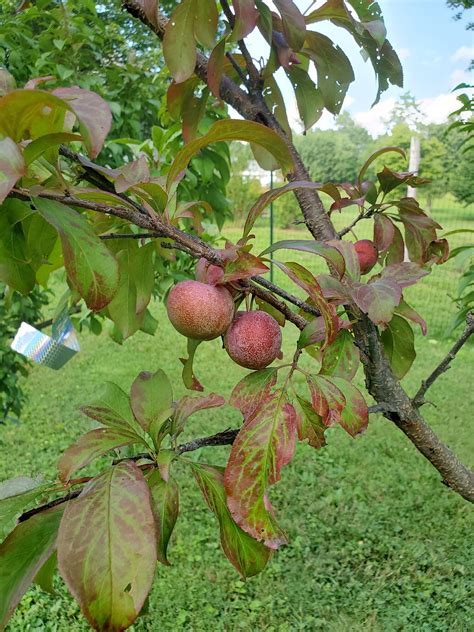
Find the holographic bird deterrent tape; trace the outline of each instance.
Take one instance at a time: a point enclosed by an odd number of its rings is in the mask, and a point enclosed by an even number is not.
[[[64,309],[54,321],[52,325],[52,336],[43,333],[27,323],[22,322],[11,345],[12,349],[25,356],[36,363],[44,365],[54,369],[59,369],[72,357],[80,350],[79,343],[69,315],[67,309]]]

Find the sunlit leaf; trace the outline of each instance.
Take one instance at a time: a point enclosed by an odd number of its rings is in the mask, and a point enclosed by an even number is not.
[[[153,421],[162,416],[164,412],[172,408],[173,398],[173,392],[171,384],[167,376],[162,369],[158,369],[155,373],[147,372],[141,372],[134,381],[132,385],[130,397],[131,407],[135,417],[145,431],[148,431]]]
[[[277,368],[270,367],[250,373],[237,383],[232,392],[229,403],[240,410],[245,419],[250,418],[263,404],[268,398],[271,388],[276,384],[277,376]]]
[[[0,140],[0,203],[2,203],[16,183],[26,172],[25,164],[23,156],[19,148],[11,138],[6,137]]]
[[[51,484],[43,484],[39,481],[31,478],[23,477],[19,477],[4,481],[0,485],[0,543],[14,527],[17,519],[27,507],[33,503],[36,499],[44,494],[47,490],[51,488]]]
[[[167,24],[163,40],[163,52],[166,64],[171,74],[176,82],[180,83],[189,78],[193,74],[196,62],[196,45],[194,33],[195,23],[195,0],[182,0],[173,11]]]

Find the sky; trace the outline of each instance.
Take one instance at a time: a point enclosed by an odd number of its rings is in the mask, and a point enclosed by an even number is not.
[[[309,26],[311,30],[319,30],[330,37],[343,48],[353,64],[356,79],[349,89],[343,109],[349,111],[353,117],[373,135],[380,135],[386,128],[385,123],[396,100],[404,92],[409,90],[420,103],[426,122],[444,122],[449,112],[457,108],[456,97],[451,92],[456,85],[462,82],[474,83],[474,74],[467,72],[470,60],[474,58],[474,32],[464,29],[469,20],[474,21],[474,8],[470,11],[472,15],[460,21],[453,20],[454,12],[447,7],[445,0],[379,0],[387,30],[388,38],[400,57],[404,71],[404,88],[391,87],[382,95],[380,103],[371,110],[371,106],[376,94],[376,81],[370,62],[364,63],[357,46],[348,33],[328,23],[321,23]],[[294,96],[285,76],[279,79],[289,112],[290,124],[296,129],[300,129]],[[266,53],[267,46],[256,32],[249,37],[249,47],[255,58]],[[334,117],[326,112],[315,127],[325,129],[334,126]],[[311,0],[295,0],[302,12],[309,6]],[[320,0],[314,8],[324,3]]]

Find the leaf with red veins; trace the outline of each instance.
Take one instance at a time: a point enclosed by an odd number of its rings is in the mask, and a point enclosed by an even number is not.
[[[307,439],[309,445],[317,449],[326,446],[326,441],[324,435],[327,428],[323,423],[321,417],[315,411],[311,402],[298,395],[297,397],[299,405],[300,405],[301,413],[297,418],[297,423],[298,437],[300,441]]]
[[[398,283],[390,279],[379,279],[375,281],[367,284],[354,283],[352,291],[352,297],[357,306],[365,313],[366,313],[372,322],[376,324],[388,323],[391,319],[396,308],[399,304],[402,296],[402,291]]]
[[[338,319],[335,306],[327,302],[323,295],[322,290],[318,282],[312,273],[298,263],[290,262],[282,263],[275,261],[274,263],[293,281],[300,287],[306,291],[314,303],[320,311],[321,315],[324,319],[325,329],[325,339],[322,348],[330,345],[335,338],[339,329],[339,319]]]
[[[287,542],[286,536],[272,514],[268,510],[265,497],[268,487],[279,480],[282,467],[291,461],[294,453],[296,437],[296,413],[283,390],[279,389],[268,396],[261,406],[244,423],[232,447],[225,473],[225,487],[227,495],[227,504],[235,522],[245,531],[268,547],[274,549]]]
[[[380,274],[380,279],[393,281],[401,288],[405,288],[415,284],[422,278],[430,273],[430,269],[419,266],[419,264],[410,262],[402,262],[400,263],[390,265],[384,268]]]
[[[348,331],[342,329],[333,344],[326,348],[323,353],[321,372],[327,376],[334,376],[343,378],[350,381],[355,375],[358,369],[360,362],[360,354],[358,349],[355,345],[352,337]]]
[[[112,120],[112,116],[110,108],[107,102],[97,94],[88,90],[73,86],[74,87],[58,88],[52,92],[54,95],[65,101],[77,117],[82,135],[90,157],[93,159],[98,155],[110,130]]]
[[[180,399],[176,406],[174,417],[172,434],[175,435],[183,431],[186,420],[195,413],[201,410],[224,406],[226,402],[225,398],[214,393],[211,393],[206,396],[199,396],[195,397],[189,396],[185,396]]]
[[[224,268],[224,275],[222,279],[223,283],[249,278],[257,275],[264,274],[270,270],[258,257],[247,252],[240,252],[237,259],[233,261],[226,261]]]
[[[319,375],[306,378],[311,396],[311,400],[314,410],[322,419],[324,425],[328,427],[341,422],[341,414],[346,402],[344,394],[328,379]]]
[[[26,172],[25,162],[22,154],[16,143],[10,137],[6,137],[0,140],[0,203],[2,203],[16,183]]]
[[[345,379],[335,376],[331,376],[327,379],[335,385],[345,398],[345,405],[341,415],[340,423],[341,427],[353,437],[358,435],[365,431],[368,425],[369,418],[368,407],[361,392],[355,386]]]
[[[394,239],[395,235],[395,227],[391,219],[381,213],[376,213],[374,216],[374,236],[373,241],[380,254],[388,250]]]
[[[242,412],[244,419],[250,418],[258,408],[260,408],[269,396],[271,388],[276,384],[277,376],[277,369],[271,367],[250,373],[243,378],[233,389],[229,402],[233,406],[237,408]]]

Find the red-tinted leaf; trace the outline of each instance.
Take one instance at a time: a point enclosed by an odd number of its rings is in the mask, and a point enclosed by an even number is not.
[[[300,441],[307,439],[309,445],[317,449],[326,446],[326,441],[324,435],[327,428],[323,423],[321,418],[315,411],[311,402],[298,395],[297,398],[301,411],[297,421],[298,427],[298,437]]]
[[[197,96],[192,96],[184,106],[182,114],[182,126],[183,140],[187,143],[194,139],[198,134],[199,123],[204,116],[209,95],[209,91],[205,88],[199,97]]]
[[[376,213],[374,216],[374,243],[380,254],[388,250],[393,241],[395,234],[395,227],[391,219],[380,213]]]
[[[363,432],[367,427],[369,418],[368,407],[361,393],[355,386],[345,379],[334,376],[327,377],[339,390],[343,395],[345,399],[345,405],[341,415],[340,425],[353,437]]]
[[[292,0],[274,0],[274,3],[280,13],[282,20],[283,32],[286,40],[290,47],[296,51],[300,50],[304,44],[306,33],[306,26],[304,17],[296,5]]]
[[[403,263],[393,264],[385,267],[380,274],[380,278],[384,280],[388,280],[396,282],[399,287],[404,288],[412,285],[418,282],[422,278],[430,273],[430,270],[422,267],[416,263],[406,262],[401,262]]]
[[[364,176],[370,166],[377,158],[385,153],[392,152],[399,153],[406,161],[406,155],[404,151],[400,147],[392,146],[388,146],[380,149],[371,154],[367,160],[364,164],[359,173],[358,180],[360,186],[363,181]]]
[[[316,317],[307,324],[300,334],[297,345],[300,350],[306,347],[323,341],[326,337],[326,328],[324,319],[322,316]]]
[[[412,328],[406,320],[400,316],[394,315],[392,319],[387,325],[381,336],[381,340],[392,369],[395,375],[400,379],[404,377],[411,367],[416,356],[414,345],[414,336]]]
[[[158,0],[138,0],[137,4],[139,4],[143,10],[147,18],[153,26],[157,27],[158,25],[157,17],[158,7]]]
[[[32,198],[35,206],[44,219],[58,231],[61,241],[65,265],[69,279],[72,285],[84,299],[87,305],[91,310],[98,311],[104,308],[112,299],[117,289],[119,281],[119,274],[117,262],[105,245],[94,233],[84,216],[55,201],[42,198]]]
[[[277,160],[284,173],[291,172],[294,168],[293,160],[287,146],[281,137],[275,132],[262,124],[251,121],[237,120],[221,120],[214,123],[206,134],[201,137],[190,142],[177,153],[168,173],[167,184],[168,188],[183,174],[191,158],[199,152],[201,148],[213,142],[237,140],[255,143],[267,149]]]
[[[323,292],[324,297],[328,300],[332,300],[342,304],[346,302],[350,302],[350,296],[348,288],[339,281],[339,280],[332,276],[323,274],[317,276],[317,279]]]
[[[122,462],[106,471],[86,484],[79,497],[67,506],[62,519],[58,536],[58,564],[60,573],[92,627],[98,630],[123,630],[132,624],[138,615],[151,587],[156,567],[156,534],[149,489],[140,469],[133,462]]]
[[[55,548],[58,528],[64,508],[64,504],[34,515],[18,525],[0,546],[0,628],[3,630],[14,610],[29,587],[38,572],[51,555]]]
[[[226,261],[224,268],[224,275],[222,281],[224,283],[248,278],[268,272],[269,268],[257,257],[247,252],[240,252],[237,259],[232,261]]]
[[[226,38],[222,38],[214,48],[209,58],[207,73],[207,81],[210,91],[220,100],[220,85],[225,63],[225,50]]]
[[[205,499],[210,509],[217,517],[220,529],[221,545],[226,556],[241,575],[245,578],[254,576],[263,570],[271,556],[272,551],[240,528],[234,521],[227,506],[224,485],[224,468],[202,464],[192,463],[193,472]]]
[[[77,117],[82,135],[90,157],[95,158],[99,153],[109,132],[112,121],[112,115],[109,106],[105,100],[96,93],[77,87],[68,87],[54,89],[53,94],[66,102]]]
[[[260,256],[282,249],[294,250],[313,253],[322,257],[331,265],[335,268],[341,277],[343,276],[345,269],[345,265],[344,258],[335,246],[322,242],[310,240],[283,240],[274,243],[262,252]]]
[[[166,374],[159,368],[155,373],[145,372],[141,372],[134,381],[131,388],[130,398],[131,406],[134,416],[144,430],[148,431],[152,423],[172,407],[173,401],[173,393],[171,384]]]
[[[201,341],[198,340],[188,339],[187,346],[188,354],[188,358],[179,358],[183,365],[182,376],[183,382],[188,390],[203,391],[204,388],[194,374],[193,367],[194,358],[196,350]]]
[[[163,40],[163,52],[166,64],[170,72],[177,84],[189,79],[194,72],[196,61],[196,44],[194,35],[195,11],[195,0],[184,0],[175,7],[167,24]]]
[[[330,426],[341,421],[341,413],[346,403],[344,395],[333,383],[324,377],[318,376],[307,377],[307,381],[311,396],[312,405],[315,413],[321,417],[322,421],[325,426]]]
[[[142,442],[141,438],[131,432],[121,431],[117,429],[107,428],[98,428],[80,436],[78,440],[64,452],[59,460],[58,465],[59,476],[61,480],[65,481],[69,480],[72,474],[88,464],[94,459],[107,453],[114,449],[124,446]]]
[[[324,348],[332,343],[336,336],[339,328],[339,324],[335,306],[327,302],[323,295],[322,290],[313,274],[298,263],[290,262],[283,264],[277,262],[273,262],[284,272],[298,285],[307,292],[313,302],[319,309],[324,320],[325,326],[325,339],[322,348]]]
[[[170,565],[167,556],[167,547],[179,513],[179,489],[175,480],[170,476],[166,482],[161,476],[159,470],[154,470],[147,480],[151,494],[151,506],[155,521],[157,536],[157,553],[158,561],[165,565]]]
[[[426,335],[427,331],[427,326],[425,321],[412,307],[407,304],[403,298],[395,310],[395,314],[398,314],[411,321],[417,323],[420,327],[423,335]]]
[[[322,375],[341,377],[350,382],[355,375],[359,366],[360,360],[359,350],[355,345],[352,337],[349,332],[345,330],[341,330],[332,344],[323,351],[323,356],[321,370]]]
[[[186,420],[195,413],[201,410],[223,406],[227,402],[222,396],[212,393],[206,396],[199,396],[195,397],[187,396],[182,397],[177,404],[173,420],[173,427],[172,432],[175,436],[183,431]]]
[[[169,113],[172,118],[177,119],[181,116],[184,106],[192,97],[200,79],[193,75],[188,79],[180,83],[172,82],[169,87],[167,93],[167,108]]]
[[[250,418],[264,403],[268,398],[272,387],[276,384],[277,376],[277,368],[266,368],[261,370],[253,372],[245,376],[234,388],[228,403],[237,408],[242,412],[244,419]]]
[[[405,253],[405,248],[403,238],[401,233],[397,226],[394,225],[394,236],[391,244],[388,249],[386,259],[386,265],[390,265],[395,263],[399,263],[404,261]]]
[[[360,268],[358,256],[353,243],[348,241],[338,240],[332,240],[327,242],[327,244],[337,249],[343,257],[345,264],[345,276],[357,282],[360,278]]]
[[[0,140],[0,203],[2,203],[16,183],[26,172],[26,168],[22,153],[14,141],[11,138],[7,137]]]
[[[136,184],[149,182],[150,178],[150,173],[147,158],[142,154],[138,159],[124,165],[119,171],[120,175],[115,179],[115,189],[117,193],[123,193]]]
[[[234,8],[235,17],[233,30],[229,39],[229,41],[237,41],[243,39],[253,31],[256,25],[258,18],[258,12],[255,6],[254,0],[232,0],[232,4]]]
[[[227,495],[227,504],[234,520],[244,531],[270,548],[277,548],[286,541],[286,536],[272,514],[267,510],[265,496],[268,487],[279,480],[282,467],[291,460],[294,452],[296,433],[296,412],[288,401],[284,391],[278,390],[268,396],[261,406],[244,423],[232,447],[225,473],[225,487]]]
[[[382,172],[377,173],[377,177],[379,181],[381,190],[385,193],[388,193],[400,185],[406,185],[414,187],[421,186],[430,182],[429,180],[418,177],[415,174],[407,172],[401,173],[394,172],[385,166]]]
[[[391,319],[395,309],[400,303],[402,293],[399,285],[395,281],[388,279],[379,279],[371,283],[365,284],[354,284],[352,291],[352,296],[354,301],[361,310],[376,324],[388,323]]]

